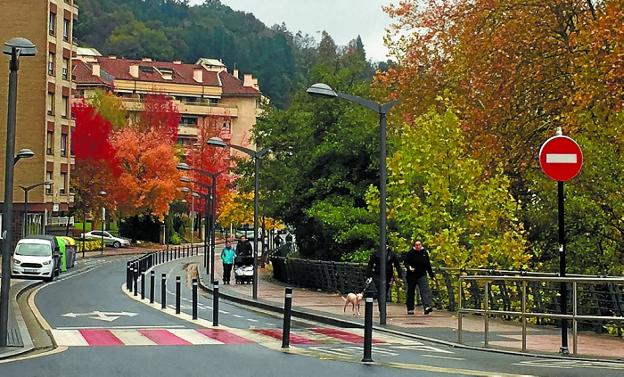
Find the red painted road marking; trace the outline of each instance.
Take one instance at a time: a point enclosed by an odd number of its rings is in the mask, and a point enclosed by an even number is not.
[[[297,334],[291,333],[290,336],[290,344],[318,344],[318,342],[314,340]],[[255,329],[254,331],[267,336],[280,340],[282,339],[282,329]]]
[[[138,330],[140,333],[157,344],[163,346],[170,346],[191,345],[191,343],[177,336],[166,330],[148,329]]]
[[[359,335],[333,328],[313,328],[312,331],[346,342],[356,344],[363,344],[364,340],[364,337]],[[373,339],[373,343],[377,344],[386,343],[382,341],[377,339]]]
[[[109,330],[89,329],[81,330],[80,329],[80,333],[90,346],[123,346],[124,344],[121,340],[114,336]]]
[[[234,334],[228,332],[224,330],[214,329],[197,329],[196,331],[210,338],[226,344],[252,344],[253,342],[249,340]]]

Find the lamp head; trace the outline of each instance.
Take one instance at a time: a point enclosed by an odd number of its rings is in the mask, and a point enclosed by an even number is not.
[[[20,159],[28,158],[32,158],[34,156],[34,152],[32,150],[28,149],[22,149],[17,152],[16,157]]]
[[[187,187],[182,187],[180,190],[185,193],[188,193],[192,191]]]
[[[191,167],[186,163],[181,163],[177,164],[177,169],[180,170],[187,171],[191,170]]]
[[[193,191],[192,196],[196,198],[200,198],[202,196],[199,194],[194,192]]]
[[[29,40],[21,37],[16,37],[18,38],[13,38],[5,42],[3,50],[3,53],[7,55],[12,55],[12,51],[15,47],[18,51],[19,56],[32,56],[36,55],[37,51],[35,44]]]
[[[218,137],[210,137],[212,138],[208,139],[206,143],[209,145],[217,147],[226,147],[227,145],[224,141],[224,140]]]
[[[323,83],[316,83],[307,89],[306,92],[310,95],[320,97],[332,98],[336,98],[338,96],[336,92],[328,85]]]
[[[98,194],[101,196],[106,196],[107,194],[107,192],[102,190],[102,192],[101,190]]]
[[[189,177],[185,176],[184,176],[180,178],[180,181],[183,182],[188,183],[192,183],[192,181]]]

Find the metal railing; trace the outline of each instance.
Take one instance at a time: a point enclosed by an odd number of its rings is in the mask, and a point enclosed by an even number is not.
[[[612,290],[613,286],[624,287],[624,278],[606,277],[561,277],[539,276],[496,276],[476,275],[474,276],[459,276],[458,325],[458,343],[463,344],[463,318],[465,314],[479,314],[483,316],[484,324],[484,347],[488,348],[490,331],[489,327],[490,317],[494,316],[513,317],[520,317],[522,325],[522,352],[526,352],[527,346],[527,323],[529,318],[563,320],[571,320],[572,324],[573,354],[578,354],[578,321],[604,322],[609,321],[624,323],[624,315],[590,315],[579,313],[579,285],[607,285]],[[560,284],[568,284],[572,286],[572,313],[554,313],[538,312],[528,308],[529,297],[528,292],[529,283],[536,285],[559,283]],[[512,310],[513,305],[506,305],[504,310],[493,309],[491,305],[492,289],[494,282],[503,283],[501,286],[520,285],[520,311]],[[478,282],[484,283],[483,308],[464,308],[465,298],[463,287],[470,285],[470,291],[478,290]]]

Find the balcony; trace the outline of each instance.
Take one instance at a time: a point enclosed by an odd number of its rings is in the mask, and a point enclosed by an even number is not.
[[[238,108],[232,105],[212,104],[208,102],[186,102],[175,100],[173,100],[181,115],[188,114],[206,116],[206,115],[215,116],[238,117]],[[125,107],[128,111],[135,112],[143,111],[143,100],[136,98],[121,97]]]

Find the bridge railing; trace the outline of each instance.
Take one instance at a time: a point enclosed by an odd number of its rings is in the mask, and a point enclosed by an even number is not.
[[[562,277],[540,276],[502,276],[476,275],[474,276],[459,276],[458,342],[463,344],[463,317],[467,314],[477,314],[482,316],[484,321],[484,346],[489,348],[489,322],[491,317],[519,318],[522,324],[522,351],[525,352],[527,347],[527,324],[532,320],[544,319],[553,321],[570,320],[572,327],[572,354],[578,354],[578,331],[579,323],[586,322],[591,322],[603,325],[609,322],[620,329],[624,321],[624,314],[622,310],[622,299],[624,292],[624,278],[606,277]],[[562,283],[571,288],[571,305],[568,305],[569,311],[563,313],[545,307],[539,303],[541,294],[544,290],[557,291]],[[597,292],[610,297],[615,306],[610,307],[599,306],[593,299]],[[507,303],[502,300],[501,290],[512,285],[518,287],[514,294],[507,295]],[[483,292],[481,300],[476,299],[475,292]]]

